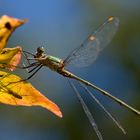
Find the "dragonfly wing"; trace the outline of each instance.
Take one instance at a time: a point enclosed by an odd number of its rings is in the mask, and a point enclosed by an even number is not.
[[[119,23],[119,19],[116,17],[111,17],[109,18],[108,18],[106,22],[101,26],[98,28],[96,32],[94,32],[95,35],[98,40],[99,40],[100,44],[100,50],[101,50],[110,43],[110,42],[114,36],[116,32],[118,29]]]
[[[116,120],[117,119],[112,116],[112,115],[102,104],[94,95],[95,94],[91,94],[93,93],[84,85],[79,82],[79,83],[91,97],[104,111],[112,120],[118,127],[123,133],[124,134],[126,134],[126,132],[119,122]]]
[[[117,30],[119,25],[119,19],[115,17],[111,17],[107,19],[95,32],[91,33],[88,37],[80,46],[70,53],[70,55],[65,59],[64,64],[66,65],[70,64],[74,64],[75,66],[84,67],[89,65],[93,63],[96,59],[100,51],[111,41]]]
[[[69,83],[73,90],[76,94],[78,99],[81,104],[84,111],[87,117],[95,132],[99,140],[103,140],[103,138],[101,132],[100,132],[96,123],[89,109],[85,103],[82,97],[73,83],[68,79]]]
[[[66,61],[63,62],[67,65],[70,64],[72,64],[79,67],[84,67],[89,65],[95,61],[97,57],[100,50],[99,49],[99,42],[97,38],[94,38],[94,41],[90,40],[90,39],[81,45],[80,48],[76,49],[78,50],[73,51],[73,52],[70,57],[69,56],[67,60],[66,58]]]

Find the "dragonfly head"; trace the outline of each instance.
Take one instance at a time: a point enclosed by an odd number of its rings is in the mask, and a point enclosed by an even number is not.
[[[45,51],[44,47],[38,47],[37,49],[37,53],[41,53],[41,54],[45,52]]]
[[[35,57],[38,58],[44,56],[45,49],[43,48],[45,47],[38,47],[37,50]]]

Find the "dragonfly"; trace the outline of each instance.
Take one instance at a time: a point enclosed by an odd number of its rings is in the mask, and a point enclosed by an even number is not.
[[[103,140],[103,138],[93,117],[90,111],[84,101],[78,90],[71,80],[72,79],[78,81],[78,82],[85,90],[96,102],[107,114],[121,130],[125,135],[126,133],[124,129],[121,125],[109,112],[100,102],[91,92],[88,88],[90,87],[95,90],[99,92],[101,94],[106,96],[117,103],[131,111],[137,115],[140,116],[140,111],[137,110],[120,99],[114,96],[108,92],[100,88],[86,80],[74,74],[65,68],[70,64],[79,67],[85,67],[90,65],[94,62],[101,51],[107,46],[114,36],[118,29],[119,25],[119,19],[116,17],[110,16],[104,23],[98,27],[96,31],[92,31],[92,33],[84,40],[82,44],[71,52],[64,60],[46,53],[44,47],[38,47],[36,53],[34,54],[26,51],[22,51],[25,53],[23,53],[26,58],[28,65],[21,67],[28,70],[29,71],[27,72],[32,74],[27,78],[24,80],[28,80],[32,77],[43,67],[47,67],[53,71],[54,71],[67,78],[73,90],[76,94],[82,106],[84,111],[89,119],[90,123],[95,131],[97,136],[99,140]]]

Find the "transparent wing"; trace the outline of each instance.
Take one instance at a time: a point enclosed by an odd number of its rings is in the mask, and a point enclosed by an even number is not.
[[[117,30],[119,25],[119,19],[115,17],[111,17],[107,19],[95,32],[91,33],[88,37],[80,46],[70,53],[70,55],[64,60],[64,64],[66,65],[70,64],[74,64],[76,66],[82,67],[87,66],[93,63],[96,59],[100,51],[111,41]]]
[[[115,119],[112,115],[101,103],[92,93],[92,91],[91,93],[89,89],[88,91],[88,88],[84,85],[79,82],[79,83],[85,90],[92,98],[104,111],[112,120],[118,127],[123,133],[124,134],[126,134],[126,132],[119,122]]]
[[[78,99],[81,104],[84,111],[87,117],[95,132],[99,140],[103,140],[103,138],[101,132],[100,132],[96,123],[89,109],[85,103],[82,97],[73,83],[68,79],[69,82],[71,87],[72,87],[73,90],[76,94]]]

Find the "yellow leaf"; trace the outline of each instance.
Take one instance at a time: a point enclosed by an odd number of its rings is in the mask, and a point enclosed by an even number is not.
[[[15,29],[25,23],[27,20],[22,20],[10,17],[6,15],[3,15],[0,19],[0,51],[5,47],[10,36]]]
[[[20,62],[21,58],[21,53],[22,49],[19,45],[18,47],[12,48],[5,48],[0,51],[0,68],[7,68],[12,71],[13,71]]]
[[[0,72],[0,102],[6,104],[18,106],[20,105],[23,106],[40,106],[45,108],[52,112],[56,115],[60,117],[62,117],[62,114],[58,106],[43,95],[29,83],[26,81],[21,81],[20,82],[21,78],[15,75],[1,71]]]

